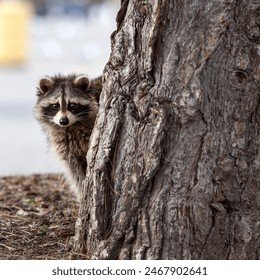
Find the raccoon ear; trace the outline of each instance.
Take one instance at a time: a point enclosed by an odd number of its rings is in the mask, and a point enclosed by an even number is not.
[[[84,76],[80,76],[76,77],[74,81],[74,85],[78,87],[83,91],[87,91],[89,87],[89,82],[90,84],[88,77]]]
[[[54,83],[52,79],[48,77],[44,77],[40,79],[38,87],[40,91],[40,93],[44,94],[45,93],[48,91],[53,87]]]

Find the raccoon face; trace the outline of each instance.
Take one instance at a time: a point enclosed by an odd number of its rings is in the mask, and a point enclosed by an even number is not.
[[[55,124],[62,127],[67,127],[76,123],[88,125],[94,123],[95,118],[98,108],[98,100],[89,86],[89,79],[85,76],[79,76],[72,75],[68,76],[56,76],[51,78],[47,77],[41,79],[38,86],[37,117],[40,121],[51,124]]]

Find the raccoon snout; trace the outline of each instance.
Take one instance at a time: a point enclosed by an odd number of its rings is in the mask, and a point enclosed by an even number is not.
[[[60,125],[65,126],[69,124],[69,119],[66,117],[62,117],[59,121]]]

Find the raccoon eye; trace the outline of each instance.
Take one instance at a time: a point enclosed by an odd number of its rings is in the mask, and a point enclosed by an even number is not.
[[[70,110],[74,110],[78,109],[79,105],[75,103],[69,103],[68,106],[69,111]]]
[[[60,108],[58,107],[60,107],[58,103],[54,104],[51,105],[52,109],[56,110]]]

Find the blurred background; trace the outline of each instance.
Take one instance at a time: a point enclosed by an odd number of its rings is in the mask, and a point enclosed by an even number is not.
[[[120,5],[120,0],[26,0],[0,0],[0,176],[52,172],[60,172],[59,164],[48,151],[46,139],[32,113],[36,98],[36,86],[39,78],[46,74],[50,75],[58,73],[87,73],[90,78],[100,75],[109,57],[110,51],[110,36],[116,26],[115,18]]]

